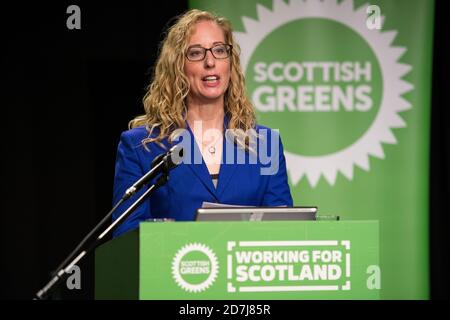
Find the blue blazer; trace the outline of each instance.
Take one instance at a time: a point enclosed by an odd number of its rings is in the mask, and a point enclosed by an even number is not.
[[[220,168],[217,189],[213,183],[190,128],[186,131],[189,139],[185,141],[191,148],[185,148],[185,159],[192,158],[194,153],[200,154],[201,163],[197,164],[190,160],[185,161],[170,171],[168,182],[157,190],[120,225],[114,230],[114,237],[136,228],[143,220],[158,218],[170,218],[179,221],[191,221],[195,219],[196,210],[201,207],[203,202],[213,202],[234,205],[261,206],[292,206],[293,202],[287,180],[286,167],[282,144],[278,132],[262,126],[257,126],[256,131],[260,133],[268,133],[263,139],[258,138],[258,142],[266,142],[267,149],[259,148],[260,153],[245,152],[229,139],[223,139],[222,162]],[[150,135],[145,127],[141,126],[122,133],[118,147],[115,170],[113,200],[114,204],[120,200],[126,190],[143,175],[150,170],[153,159],[160,154],[167,151],[171,146],[167,139],[162,142],[166,149],[155,143],[146,144],[147,150],[142,144],[142,140]],[[120,206],[113,215],[113,219],[117,218],[146,190],[143,188]]]

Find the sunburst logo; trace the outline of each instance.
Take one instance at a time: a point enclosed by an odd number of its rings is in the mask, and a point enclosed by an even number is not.
[[[242,18],[245,31],[234,33],[241,48],[241,61],[246,76],[249,93],[256,108],[260,123],[279,129],[283,137],[289,177],[293,185],[298,184],[305,176],[311,186],[315,188],[322,176],[330,186],[334,186],[339,172],[349,180],[353,180],[354,165],[370,172],[369,156],[385,159],[383,144],[396,144],[397,140],[391,129],[403,128],[407,125],[398,113],[411,109],[411,104],[401,96],[414,88],[411,84],[401,78],[411,71],[411,66],[398,62],[407,49],[392,45],[398,32],[366,28],[368,3],[354,10],[352,0],[340,2],[333,0],[293,0],[287,3],[281,0],[274,0],[272,10],[258,4],[256,21],[247,17]]]
[[[192,243],[184,246],[177,252],[172,262],[172,276],[176,283],[183,289],[188,292],[198,293],[203,291],[210,287],[213,284],[217,277],[219,268],[218,260],[214,252],[206,245],[198,243]]]

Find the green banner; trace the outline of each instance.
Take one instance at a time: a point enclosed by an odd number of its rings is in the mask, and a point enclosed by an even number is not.
[[[96,299],[186,299],[190,300],[211,299],[229,300],[244,299],[256,300],[263,299],[380,299],[379,237],[379,223],[375,221],[239,221],[235,222],[189,222],[167,223],[141,223],[139,229],[108,242],[96,250]]]
[[[234,27],[236,38],[241,48],[241,62],[246,76],[247,92],[257,109],[258,122],[280,131],[285,148],[290,186],[296,205],[318,205],[320,214],[337,214],[343,219],[375,219],[380,221],[380,244],[382,283],[381,294],[382,299],[425,299],[429,298],[428,277],[428,171],[432,50],[434,2],[419,0],[384,0],[374,1],[298,0],[294,1],[270,0],[223,1],[191,0],[190,7],[213,11],[230,19]]]

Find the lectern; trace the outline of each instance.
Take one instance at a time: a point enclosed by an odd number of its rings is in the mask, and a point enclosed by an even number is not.
[[[95,255],[95,299],[187,299],[191,300],[212,299],[228,300],[303,299],[380,299],[379,239],[378,221],[342,221],[281,221],[209,222],[142,222],[139,228],[112,240],[97,248]]]

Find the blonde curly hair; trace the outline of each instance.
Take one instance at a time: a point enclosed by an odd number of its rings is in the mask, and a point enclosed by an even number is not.
[[[176,23],[169,29],[162,43],[154,71],[153,79],[143,99],[145,114],[137,117],[129,122],[129,128],[145,125],[150,135],[142,141],[145,147],[146,143],[155,142],[160,144],[163,139],[167,138],[171,143],[175,137],[175,129],[186,128],[187,107],[186,101],[190,88],[188,79],[184,73],[185,55],[190,37],[193,31],[193,27],[200,21],[213,21],[221,27],[224,33],[226,43],[232,44],[231,63],[231,72],[229,86],[225,94],[224,103],[225,113],[229,119],[228,126],[233,137],[238,144],[247,150],[249,149],[249,139],[248,132],[253,132],[256,125],[256,119],[253,106],[247,96],[245,90],[245,80],[241,68],[239,56],[240,49],[233,36],[230,22],[226,19],[209,12],[195,9],[188,11],[177,19]],[[152,135],[154,128],[160,129],[156,137]]]

